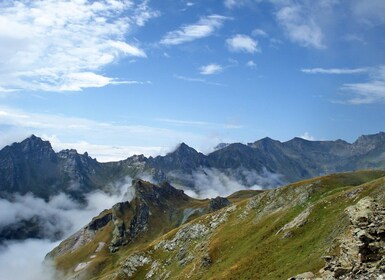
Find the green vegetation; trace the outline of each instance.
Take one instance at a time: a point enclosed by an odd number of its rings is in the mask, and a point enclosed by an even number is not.
[[[344,211],[349,206],[366,196],[370,196],[384,204],[385,178],[385,171],[360,171],[358,172],[336,174],[295,183],[279,189],[260,192],[238,192],[228,198],[235,204],[213,213],[198,217],[185,224],[175,228],[176,222],[161,215],[155,216],[150,220],[150,230],[138,237],[133,244],[121,247],[117,253],[110,253],[105,247],[86,270],[88,279],[128,279],[122,271],[122,264],[132,255],[142,254],[150,259],[149,263],[135,267],[133,279],[145,279],[150,270],[154,270],[156,275],[169,275],[171,279],[268,279],[287,279],[292,276],[307,271],[317,272],[324,266],[321,256],[338,253],[338,238],[344,234],[349,224],[348,218]],[[68,272],[81,262],[85,261],[96,249],[98,242],[110,242],[112,226],[110,225],[97,232],[94,240],[73,252],[57,258],[56,262],[59,269]],[[209,202],[190,199],[185,204],[172,200],[173,205],[179,205],[180,209],[203,207]],[[194,232],[184,239],[182,235],[195,225],[199,225],[203,230]],[[168,242],[173,245],[172,249],[165,249],[162,242]],[[158,268],[153,269],[155,261],[160,264]],[[154,214],[157,208],[153,205],[151,210]]]

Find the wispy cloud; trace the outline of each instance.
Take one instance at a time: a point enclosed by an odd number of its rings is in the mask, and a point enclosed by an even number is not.
[[[368,69],[369,69],[369,75],[367,81],[358,83],[347,83],[341,86],[341,90],[353,96],[347,100],[347,103],[357,105],[366,104],[381,103],[385,103],[385,66],[383,65]]]
[[[111,145],[93,144],[86,141],[64,142],[55,135],[42,135],[41,137],[46,140],[50,141],[52,146],[55,151],[60,151],[66,149],[76,149],[79,153],[83,153],[88,152],[91,156],[96,158],[100,162],[108,162],[121,160],[133,155],[138,155],[142,154],[146,156],[152,156],[163,155],[170,151],[168,147],[154,146],[138,146],[116,145]]]
[[[185,25],[178,29],[173,31],[168,32],[165,36],[161,39],[160,44],[167,45],[177,45],[210,36],[218,29],[223,25],[223,22],[229,18],[216,14],[201,18],[197,23],[189,25]]]
[[[235,7],[239,7],[244,5],[249,1],[247,0],[224,0],[224,4],[226,8],[231,9]]]
[[[302,72],[309,74],[337,74],[335,75],[344,74],[359,74],[368,72],[369,69],[367,68],[304,68],[306,69],[301,69]]]
[[[226,86],[225,84],[219,83],[208,81],[206,79],[193,77],[189,77],[178,75],[174,75],[174,78],[185,81],[190,82],[194,82],[201,83],[209,85],[220,86]]]
[[[238,34],[226,40],[227,45],[230,51],[237,52],[244,52],[253,54],[261,51],[258,45],[258,42],[250,37],[246,35],[240,34]]]
[[[159,118],[161,119],[157,119],[157,121],[173,125],[180,126],[197,126],[213,128],[214,128],[237,129],[245,127],[243,125],[239,125],[231,123],[216,123],[201,121],[181,120]]]
[[[91,156],[103,161],[123,159],[137,153],[142,153],[148,155],[155,155],[161,153],[166,148],[187,139],[193,143],[199,143],[206,140],[204,135],[178,129],[165,128],[161,126],[150,126],[112,123],[106,122],[100,122],[95,120],[52,114],[32,113],[7,107],[0,107],[0,126],[4,128],[2,131],[2,137],[0,144],[4,145],[9,144],[17,139],[21,140],[29,135],[34,134],[52,140],[55,149],[59,150],[63,148],[75,148],[82,152],[88,151]],[[3,139],[9,139],[9,141],[3,141]],[[102,135],[99,131],[103,131]]]
[[[385,2],[381,0],[367,0],[365,1],[351,1],[351,9],[354,17],[360,21],[366,24],[373,25],[377,25],[385,23]]]
[[[264,30],[260,29],[255,29],[252,31],[252,35],[255,36],[268,37],[268,35]]]
[[[376,67],[348,68],[315,68],[301,69],[301,71],[307,74],[320,74],[339,75],[367,74],[367,81],[363,82],[351,83],[346,83],[342,85],[340,89],[344,92],[349,94],[350,96],[347,101],[341,102],[356,105],[378,103],[385,103],[385,66],[378,66]]]
[[[279,4],[279,8],[276,17],[278,21],[284,29],[289,39],[294,42],[302,46],[307,47],[313,47],[318,49],[322,49],[326,47],[324,40],[324,35],[320,27],[317,23],[310,15],[309,11],[306,10],[304,6],[297,3],[293,4],[293,2],[284,2],[286,5]]]
[[[54,91],[79,90],[89,87],[100,87],[115,83],[116,79],[98,73],[103,67],[117,61],[123,56],[146,57],[145,51],[140,48],[140,43],[133,40],[129,42],[125,40],[135,25],[142,26],[150,19],[159,15],[157,11],[152,10],[145,1],[138,5],[130,1],[118,1],[112,0],[92,1],[88,0],[78,1],[67,1],[63,0],[55,1],[46,0],[38,1],[12,1],[2,5],[0,12],[0,87],[4,89],[20,89]],[[80,78],[86,78],[83,82]]]
[[[223,71],[223,67],[221,65],[215,64],[210,64],[200,67],[200,74],[205,75],[211,75],[219,73]]]

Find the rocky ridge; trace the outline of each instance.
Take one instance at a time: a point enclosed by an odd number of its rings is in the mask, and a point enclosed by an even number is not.
[[[121,244],[118,251],[111,250],[109,246],[114,235],[114,226],[107,210],[94,220],[95,235],[87,242],[73,251],[68,251],[61,255],[51,254],[55,261],[58,269],[68,275],[67,279],[88,279],[92,276],[102,279],[274,279],[287,279],[292,275],[298,275],[288,279],[375,279],[384,276],[384,223],[385,173],[377,171],[364,171],[360,172],[337,174],[296,183],[277,189],[254,193],[252,197],[244,197],[242,193],[228,197],[233,203],[214,212],[209,211],[210,200],[199,201],[189,198],[174,208],[179,208],[178,221],[163,231],[152,234],[164,221],[164,213],[168,218],[172,212],[155,211],[154,205],[163,205],[152,198],[146,201],[151,213],[146,224],[147,228],[125,245]],[[195,216],[191,216],[181,224],[186,209],[206,209]],[[95,252],[101,241],[105,246],[97,253]],[[149,183],[140,182],[147,188],[156,188]],[[226,199],[221,198],[210,201],[215,204]],[[155,214],[162,223],[157,223],[152,219]],[[175,204],[177,200],[167,199],[169,203]],[[72,242],[71,238],[58,247]],[[70,256],[85,256],[75,260]],[[323,264],[322,258],[326,259],[326,265]]]

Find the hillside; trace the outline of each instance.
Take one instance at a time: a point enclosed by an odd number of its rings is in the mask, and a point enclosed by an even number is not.
[[[47,261],[52,259],[58,271],[57,277],[67,279],[275,279],[316,279],[368,279],[385,272],[384,246],[385,242],[385,171],[359,171],[351,173],[341,173],[299,182],[276,189],[259,192],[238,192],[227,199],[205,200],[201,201],[190,198],[169,185],[157,186],[141,181],[135,181],[133,187],[135,194],[130,202],[121,203],[102,213],[76,234],[63,242],[47,256]],[[117,237],[124,237],[122,242],[116,243]],[[220,205],[211,210],[209,205]]]

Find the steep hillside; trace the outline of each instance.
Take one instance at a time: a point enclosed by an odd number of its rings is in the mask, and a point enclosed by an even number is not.
[[[47,260],[52,258],[58,270],[58,275],[65,279],[273,279],[315,279],[373,279],[367,277],[385,273],[384,247],[385,243],[385,171],[360,171],[358,172],[336,174],[300,182],[277,189],[258,192],[239,192],[225,199],[199,201],[190,198],[168,185],[158,187],[142,181],[136,181],[133,187],[135,194],[130,202],[121,203],[102,213],[83,229],[65,241],[47,256]],[[122,236],[124,241],[116,243]],[[220,205],[210,209],[210,205]]]

